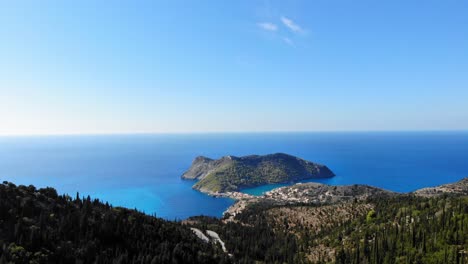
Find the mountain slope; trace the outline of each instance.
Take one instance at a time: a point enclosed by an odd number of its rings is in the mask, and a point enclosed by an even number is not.
[[[0,187],[0,263],[144,263],[218,263],[228,260],[226,255],[218,249],[208,244],[200,242],[190,229],[175,222],[167,221],[132,210],[110,206],[89,198],[83,199],[77,198],[73,200],[68,196],[59,196],[53,188],[37,189],[33,186],[16,186],[11,183],[4,182]]]
[[[193,219],[191,224],[202,227],[208,225],[210,229],[216,231],[226,243],[227,250],[234,253],[235,257],[247,262],[255,260],[259,263],[391,263],[468,263],[468,192],[456,192],[452,190],[464,190],[468,185],[468,181],[464,179],[456,183],[434,187],[442,192],[434,195],[424,196],[413,193],[396,193],[370,186],[362,185],[334,186],[312,183],[298,184],[273,190],[263,196],[240,200],[230,209],[222,220]]]
[[[181,223],[163,220],[128,209],[113,207],[98,200],[60,195],[52,188],[37,189],[33,186],[19,186],[6,182],[0,185],[0,264],[9,263],[208,263],[455,263],[468,263],[468,198],[465,192],[454,192],[452,188],[465,190],[468,182],[465,178],[457,183],[435,187],[448,191],[443,195],[422,196],[411,194],[397,194],[373,187],[364,185],[334,186],[309,183],[280,188],[271,193],[270,201],[276,194],[289,196],[285,203],[253,203],[230,220],[196,216]],[[225,248],[232,256],[225,254],[220,246],[215,246],[197,237],[190,227],[208,235],[216,233],[216,240],[225,242]]]
[[[431,197],[445,195],[468,195],[468,177],[457,182],[434,187],[423,188],[410,193],[399,193],[372,186],[358,184],[337,186],[318,183],[298,183],[294,185],[277,188],[265,193],[261,196],[247,196],[241,197],[231,206],[225,212],[225,216],[231,220],[237,215],[250,206],[257,204],[262,204],[262,206],[281,206],[298,204],[321,205],[326,205],[352,201],[363,201],[369,198],[387,198],[405,195],[411,195],[427,197]]]
[[[445,194],[455,194],[468,195],[468,177],[465,178],[455,183],[446,184],[434,187],[429,187],[420,189],[415,191],[414,194],[420,196],[435,196]]]

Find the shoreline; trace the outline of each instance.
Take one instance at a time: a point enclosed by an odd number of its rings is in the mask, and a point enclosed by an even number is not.
[[[260,196],[256,196],[240,192],[212,193],[208,195],[218,198],[230,198],[236,201],[224,211],[221,218],[227,221],[234,221],[235,216],[243,211],[250,204],[262,202],[281,205],[296,204],[313,204],[317,205],[324,204],[332,204],[340,202],[351,201],[356,199],[361,201],[374,196],[388,196],[413,195],[423,197],[432,197],[446,194],[449,195],[466,195],[468,192],[468,176],[456,182],[430,187],[425,187],[409,192],[397,192],[369,185],[362,184],[342,185],[330,185],[321,183],[311,182],[302,183],[300,182],[290,185],[276,188],[266,192]]]

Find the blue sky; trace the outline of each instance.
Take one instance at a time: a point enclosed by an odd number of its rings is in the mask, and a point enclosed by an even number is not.
[[[287,131],[408,130],[468,130],[468,1],[399,1],[337,1],[331,0],[299,1],[108,1],[4,1],[0,5],[0,134],[64,134],[87,133]]]

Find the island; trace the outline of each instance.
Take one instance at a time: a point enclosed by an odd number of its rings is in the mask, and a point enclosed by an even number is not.
[[[216,160],[201,156],[195,158],[191,166],[182,176],[183,179],[199,180],[194,184],[193,188],[202,192],[213,195],[224,194],[230,192],[236,192],[243,188],[254,187],[267,184],[295,182],[309,179],[333,177],[335,175],[327,166],[309,161],[290,155],[282,153],[277,153],[266,155],[252,155],[239,157],[233,156],[225,156]]]

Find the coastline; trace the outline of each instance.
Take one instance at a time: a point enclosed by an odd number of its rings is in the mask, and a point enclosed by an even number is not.
[[[176,219],[184,219],[193,215],[206,215],[218,217],[234,202],[230,199],[215,199],[192,189],[193,181],[182,182],[179,176],[190,166],[190,160],[197,155],[219,157],[226,153],[241,155],[252,153],[268,153],[279,151],[290,153],[328,165],[338,175],[330,180],[317,180],[321,182],[336,185],[344,185],[356,183],[368,184],[400,192],[408,192],[429,186],[435,186],[456,181],[467,175],[468,167],[466,156],[468,149],[468,134],[452,133],[356,133],[259,134],[215,135],[134,135],[96,136],[45,137],[41,138],[30,137],[3,139],[0,151],[0,174],[4,180],[27,185],[32,184],[39,187],[54,186],[60,193],[75,196],[77,191],[82,195],[89,195],[107,201],[111,204],[133,208],[171,220]]]
[[[240,192],[212,193],[212,197],[221,197],[234,199],[235,203],[225,210],[223,214],[224,221],[234,221],[235,216],[240,213],[251,204],[263,202],[278,205],[303,204],[310,204],[323,205],[355,200],[365,200],[371,197],[410,195],[425,197],[430,197],[442,195],[464,195],[468,194],[468,176],[456,182],[430,187],[426,187],[410,192],[396,192],[368,185],[358,184],[337,186],[311,182],[305,183],[296,183],[292,185],[276,188],[267,192],[260,196],[255,196]]]

